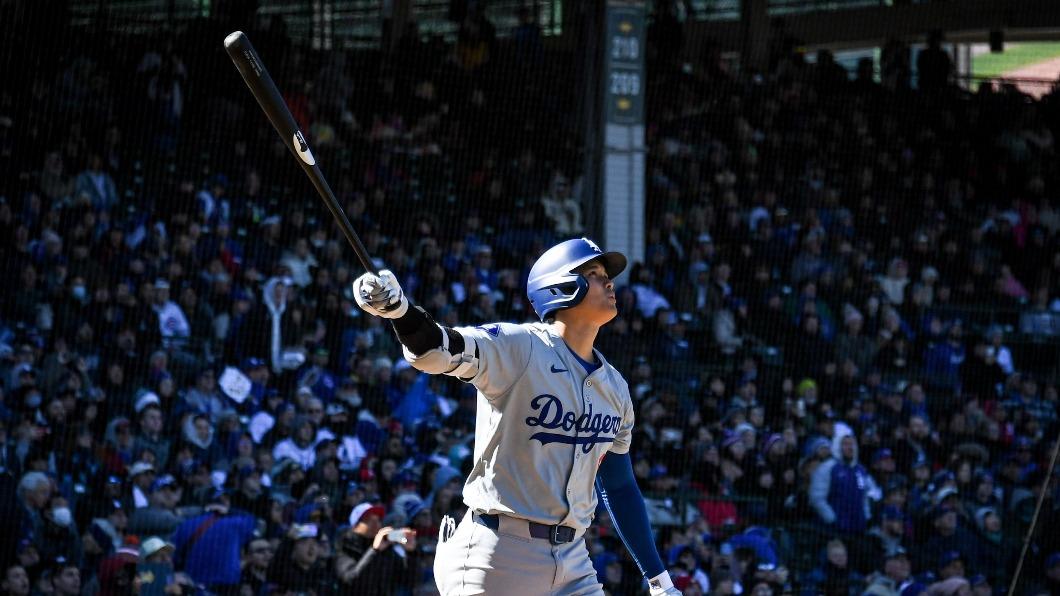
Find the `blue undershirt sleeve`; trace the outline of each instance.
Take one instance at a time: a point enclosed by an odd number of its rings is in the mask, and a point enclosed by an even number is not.
[[[655,546],[652,531],[643,498],[636,483],[629,454],[608,453],[604,458],[598,471],[595,484],[600,500],[606,508],[621,539],[629,551],[644,577],[652,578],[664,572],[665,568]]]

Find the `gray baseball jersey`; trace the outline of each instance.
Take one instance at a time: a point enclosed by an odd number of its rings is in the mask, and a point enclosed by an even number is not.
[[[474,464],[462,494],[468,507],[482,513],[505,514],[544,524],[561,524],[583,530],[592,522],[597,502],[594,485],[599,464],[607,452],[628,453],[635,412],[626,381],[597,351],[601,366],[589,375],[561,338],[545,323],[515,325],[504,323],[456,329],[459,333],[476,341],[479,355],[478,373],[470,380],[478,390]]]

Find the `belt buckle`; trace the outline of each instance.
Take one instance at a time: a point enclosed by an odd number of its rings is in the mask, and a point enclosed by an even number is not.
[[[574,529],[563,525],[550,526],[549,537],[550,544],[556,545],[568,543],[572,541],[574,536]]]

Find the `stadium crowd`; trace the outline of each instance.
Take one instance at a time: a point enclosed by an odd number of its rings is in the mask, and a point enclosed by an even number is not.
[[[638,415],[632,452],[663,556],[683,594],[992,594],[1007,589],[1040,494],[1045,500],[1024,565],[1023,594],[1060,593],[1060,500],[1045,476],[1057,429],[1060,257],[1055,136],[1060,130],[1060,93],[1033,100],[1010,87],[982,84],[972,93],[952,79],[952,62],[936,37],[922,53],[894,41],[883,49],[878,78],[869,59],[851,76],[823,50],[811,59],[779,42],[765,73],[731,71],[710,46],[690,68],[682,68],[680,31],[660,13],[651,28],[647,254],[620,283],[619,315],[600,337],[601,350],[629,379]],[[227,23],[195,21],[178,37],[80,38],[63,54],[7,39],[2,55],[37,60],[38,70],[2,65],[11,82],[0,94],[0,269],[12,285],[0,307],[0,588],[7,594],[431,594],[431,562],[440,518],[463,513],[460,491],[470,460],[476,397],[471,386],[420,374],[403,361],[391,329],[355,308],[349,287],[360,266],[234,73],[216,72]],[[451,46],[409,31],[385,56],[310,51],[289,42],[280,19],[251,32],[366,246],[439,321],[449,325],[532,318],[523,290],[529,263],[553,241],[584,233],[573,104],[570,64],[548,57],[529,13],[504,41],[480,12],[470,12]],[[602,513],[585,539],[602,583],[615,596],[641,592],[640,575]]]

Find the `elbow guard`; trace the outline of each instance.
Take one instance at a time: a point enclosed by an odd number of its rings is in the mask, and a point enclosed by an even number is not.
[[[412,352],[408,347],[403,345],[403,354],[407,361],[419,370],[431,374],[444,374],[456,377],[464,381],[468,381],[476,376],[479,370],[479,362],[477,346],[473,338],[466,338],[456,331],[449,328],[438,326],[441,331],[442,345],[418,355]]]

